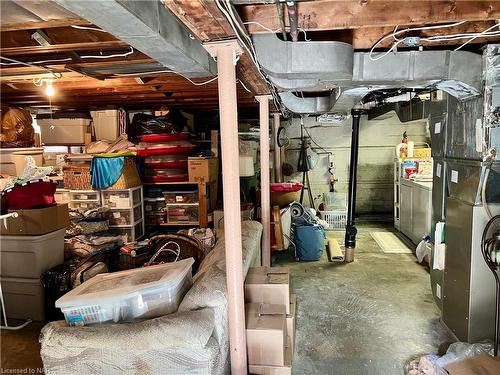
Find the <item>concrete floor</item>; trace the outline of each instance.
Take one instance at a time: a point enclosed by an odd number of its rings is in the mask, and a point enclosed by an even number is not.
[[[413,254],[384,254],[370,235],[370,231],[392,230],[389,225],[365,225],[358,226],[358,237],[355,262],[350,264],[336,264],[327,262],[325,253],[319,262],[295,262],[291,253],[277,255],[274,265],[287,265],[291,269],[292,291],[298,295],[296,347],[293,369],[293,374],[374,375],[402,374],[404,362],[420,354],[433,353],[442,354],[454,339],[439,321],[439,312],[433,301],[429,284],[429,275],[425,268],[417,263]],[[42,323],[33,323],[24,330],[12,332],[1,330],[1,369],[23,369],[41,369],[38,338]],[[336,236],[343,242],[343,232],[336,232]]]
[[[363,224],[358,227],[357,245],[355,262],[350,264],[334,264],[327,261],[325,253],[319,262],[295,262],[292,254],[278,254],[273,265],[285,265],[290,267],[293,293],[297,294],[297,338],[293,369],[293,374],[374,375],[403,374],[403,367],[406,361],[421,354],[432,353],[444,354],[448,346],[454,339],[439,320],[439,311],[434,302],[431,292],[428,273],[424,267],[418,264],[413,254],[385,254],[370,235],[370,231],[392,230],[391,226],[382,224],[372,225]],[[343,244],[343,232],[336,232],[335,237]]]

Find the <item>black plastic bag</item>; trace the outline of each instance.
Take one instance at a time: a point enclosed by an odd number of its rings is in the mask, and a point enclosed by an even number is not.
[[[183,130],[186,124],[186,120],[179,111],[173,111],[167,116],[160,116],[158,117],[151,115],[139,113],[140,114],[135,114],[128,128],[127,133],[130,141],[137,142],[141,135],[152,134],[162,134],[166,133],[179,132]]]

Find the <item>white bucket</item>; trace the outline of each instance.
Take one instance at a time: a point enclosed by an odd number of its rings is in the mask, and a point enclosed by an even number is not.
[[[43,151],[34,150],[28,151],[19,151],[11,153],[11,159],[15,166],[17,176],[20,176],[23,172],[26,165],[26,156],[30,156],[33,157],[36,166],[43,166]]]

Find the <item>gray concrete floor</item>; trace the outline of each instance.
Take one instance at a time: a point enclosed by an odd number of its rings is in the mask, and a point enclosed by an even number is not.
[[[274,266],[289,266],[291,274],[292,292],[297,294],[296,345],[293,367],[293,374],[376,375],[403,374],[403,367],[406,361],[421,354],[432,353],[444,354],[448,346],[454,339],[439,319],[439,311],[434,302],[431,292],[428,271],[418,264],[413,254],[392,254],[384,253],[370,235],[370,231],[393,230],[389,224],[361,224],[358,229],[355,263],[347,264],[328,263],[325,253],[319,262],[295,262],[292,252],[275,255]],[[343,244],[343,232],[337,232],[335,236]]]

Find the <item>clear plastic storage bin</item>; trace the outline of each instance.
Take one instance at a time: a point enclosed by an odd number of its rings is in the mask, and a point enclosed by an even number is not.
[[[111,208],[123,208],[125,209],[134,207],[141,203],[141,194],[142,188],[140,187],[133,188],[124,190],[106,190],[102,191],[102,199],[103,205],[107,206]]]
[[[168,203],[197,203],[198,201],[198,192],[197,190],[193,190],[191,191],[165,191],[164,193],[165,201]]]
[[[60,308],[66,320],[69,325],[84,325],[111,322],[128,321],[157,317],[176,312],[181,301],[192,284],[191,269],[194,262],[193,257],[177,262],[111,273],[100,274],[78,286],[56,301],[56,307]]]
[[[108,221],[110,226],[121,226],[128,225],[126,226],[133,224],[132,221],[133,219],[130,210],[113,210],[106,213],[106,218]]]
[[[110,226],[110,230],[118,235],[126,236],[126,237],[123,242],[131,242],[135,241],[144,235],[144,222],[142,221],[132,226],[126,227],[116,227]]]
[[[168,223],[180,223],[184,222],[191,223],[197,223],[199,219],[199,208],[198,204],[173,204],[171,205],[167,205],[167,219]]]
[[[163,198],[144,198],[144,208],[146,213],[152,213],[159,212],[165,209],[166,205],[165,199]]]

